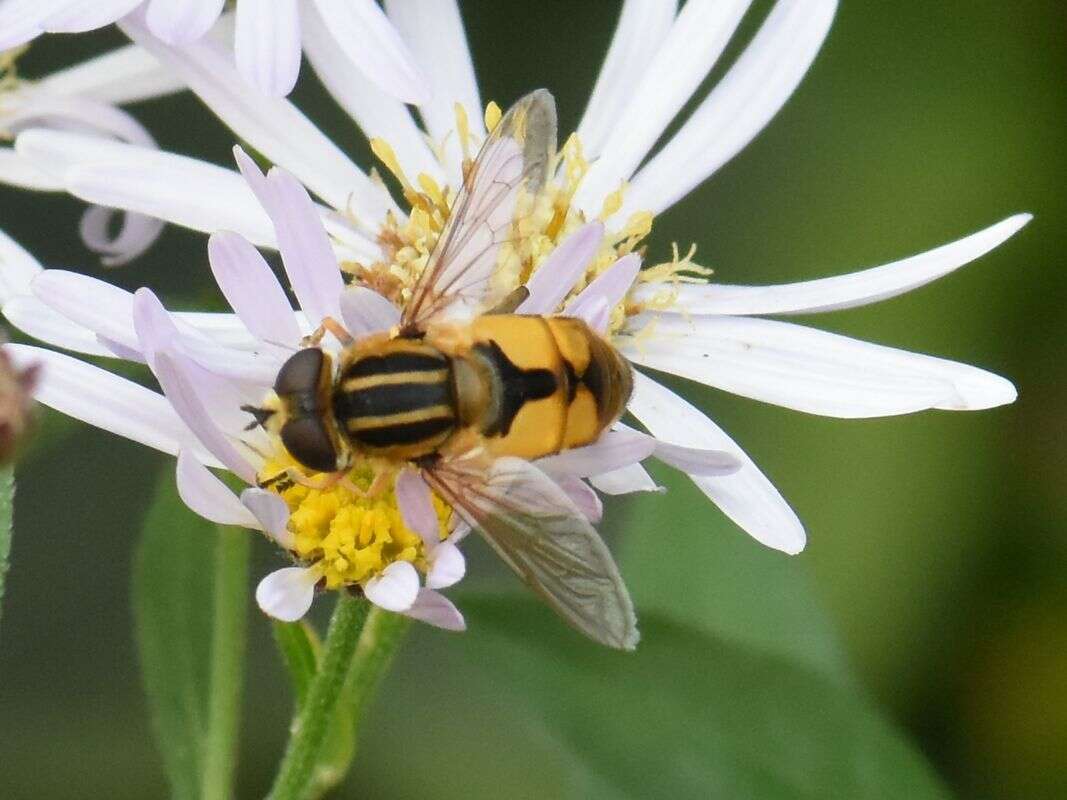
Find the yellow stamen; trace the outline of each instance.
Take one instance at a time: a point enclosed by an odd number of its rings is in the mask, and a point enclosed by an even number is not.
[[[490,101],[487,106],[484,113],[484,121],[487,132],[491,133],[496,127],[502,117],[502,112],[500,108],[494,101]]]
[[[427,570],[425,546],[421,538],[404,524],[394,493],[390,490],[372,498],[363,497],[338,484],[324,491],[282,481],[268,485],[284,499],[291,512],[289,528],[294,538],[292,554],[301,563],[318,570],[328,589],[364,584],[396,561],[408,561],[421,571]],[[369,489],[377,473],[374,464],[362,463],[350,471],[348,478],[363,491]],[[270,477],[297,465],[288,455],[280,455],[265,464],[261,478]],[[450,511],[447,505],[434,494],[433,499],[441,540],[447,536]]]

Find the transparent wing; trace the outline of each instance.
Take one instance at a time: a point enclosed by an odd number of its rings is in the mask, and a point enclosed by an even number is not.
[[[468,172],[453,205],[448,221],[401,317],[401,329],[416,329],[447,311],[450,317],[471,316],[479,310],[492,305],[495,298],[492,278],[496,268],[498,251],[511,229],[520,186],[534,194],[544,183],[556,148],[556,111],[553,96],[544,89],[529,93],[512,106],[489,135]]]
[[[639,637],[632,603],[611,554],[599,535],[564,492],[536,466],[518,458],[501,458],[487,465],[480,461],[459,459],[423,470],[425,478],[468,524],[480,531],[499,556],[571,626],[601,644],[620,649],[634,649]]]

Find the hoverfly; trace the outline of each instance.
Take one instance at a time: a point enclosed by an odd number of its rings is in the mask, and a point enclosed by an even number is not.
[[[541,89],[519,100],[500,120],[469,167],[445,225],[395,329],[350,342],[336,359],[316,345],[305,346],[282,365],[275,383],[275,409],[251,409],[262,424],[268,418],[292,457],[309,470],[343,475],[357,455],[413,467],[468,525],[480,532],[505,563],[572,626],[602,644],[632,649],[638,637],[632,603],[608,548],[565,492],[529,460],[592,443],[622,415],[632,389],[632,369],[615,348],[578,318],[512,314],[524,295],[499,289],[494,281],[499,246],[511,228],[519,190],[537,193],[548,177],[556,148],[556,116],[553,96]]]

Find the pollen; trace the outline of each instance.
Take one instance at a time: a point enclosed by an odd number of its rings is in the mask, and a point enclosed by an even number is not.
[[[405,525],[392,487],[372,497],[354,492],[341,482],[324,489],[309,488],[286,479],[274,481],[265,480],[297,466],[287,455],[269,460],[261,472],[261,480],[285,501],[290,511],[289,529],[293,536],[290,553],[299,563],[317,570],[326,589],[361,586],[396,561],[407,561],[424,573],[427,568],[425,546],[420,536]],[[368,492],[379,472],[374,465],[361,462],[348,473],[347,478],[361,491]],[[442,541],[448,534],[451,512],[447,504],[434,494],[433,500]]]
[[[627,189],[625,182],[605,196],[595,218],[589,217],[572,202],[590,166],[577,133],[570,135],[559,150],[544,186],[536,194],[519,189],[511,231],[503,238],[493,279],[501,296],[529,280],[563,241],[592,219],[604,222],[605,234],[584,275],[564,300],[563,305],[621,258],[634,252],[645,258],[645,242],[653,228],[654,214],[641,210],[619,220]],[[406,220],[389,213],[378,237],[384,258],[373,263],[347,262],[341,268],[382,293],[401,308],[410,299],[413,286],[427,264],[445,226],[458,192],[456,186],[441,186],[425,173],[411,181],[404,173],[391,147],[377,138],[370,143],[379,161],[397,180],[410,209]],[[643,293],[640,303],[631,296],[624,298],[609,314],[609,335],[623,331],[629,318],[646,310],[669,306],[680,283],[705,281],[713,271],[694,262],[695,248],[681,256],[675,244],[671,260],[645,266],[634,283],[661,286],[662,291]],[[456,105],[456,135],[462,147],[465,175],[480,142],[471,130],[464,109]],[[499,105],[490,101],[484,113],[485,128],[491,133],[503,117]],[[443,143],[437,143],[436,150],[443,150]]]

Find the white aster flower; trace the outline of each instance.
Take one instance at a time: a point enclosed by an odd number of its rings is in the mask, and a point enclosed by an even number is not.
[[[16,47],[44,33],[75,33],[98,29],[127,18],[140,20],[153,37],[170,45],[180,47],[200,44],[224,14],[225,0],[0,0],[0,50]],[[235,7],[232,38],[237,67],[246,81],[264,94],[282,97],[294,89],[301,63],[301,17],[310,12],[311,0],[240,0]],[[423,98],[420,77],[406,48],[375,0],[312,0],[315,8],[340,47],[364,76],[385,91],[405,102],[417,102]]]
[[[514,284],[529,280],[532,296],[522,311],[577,313],[608,334],[633,363],[804,412],[839,417],[872,417],[932,409],[983,409],[1014,401],[1015,388],[1004,379],[968,365],[880,346],[765,317],[860,306],[897,295],[941,277],[996,247],[1030,220],[1019,214],[957,241],[902,260],[836,277],[779,286],[734,286],[711,283],[691,254],[640,264],[638,246],[660,214],[711,175],[756,136],[788,99],[815,57],[831,25],[835,0],[778,0],[741,56],[672,136],[655,153],[652,149],[709,73],[748,10],[748,0],[689,0],[677,13],[674,3],[627,2],[578,131],[564,144],[557,172],[517,222],[522,250],[502,252]],[[241,93],[235,67],[222,51],[152,45],[152,52],[175,71],[234,132],[268,159],[294,174],[318,199],[334,256],[352,279],[388,296],[395,308],[425,262],[468,159],[486,133],[474,71],[455,2],[386,2],[386,10],[426,75],[429,100],[417,108],[421,126],[402,104],[344,70],[345,62],[313,13],[305,23],[305,50],[324,83],[372,142],[375,152],[400,183],[409,212],[402,210],[385,187],[354,164],[288,101],[252,102]],[[234,230],[259,246],[286,248],[280,227],[272,226],[236,172],[187,158],[55,131],[27,130],[18,137],[16,150],[80,198],[154,215],[202,231]],[[701,411],[647,375],[639,374],[629,411],[656,437],[655,454],[683,469],[730,518],[763,544],[792,554],[804,548],[805,534],[796,514],[742,449]],[[655,484],[635,460],[591,482],[604,493],[656,489]],[[82,335],[58,326],[35,334],[58,345]],[[731,474],[706,452],[726,452],[742,466]],[[241,337],[220,317],[211,337]],[[38,320],[11,320],[33,334]],[[484,117],[491,127],[500,114],[491,104]],[[128,25],[131,36],[147,45],[143,33]]]
[[[148,288],[132,294],[91,277],[41,267],[12,241],[0,238],[0,267],[9,318],[21,320],[25,330],[50,343],[87,354],[147,363],[162,387],[162,395],[67,355],[35,347],[8,344],[6,351],[18,365],[37,364],[41,374],[36,396],[42,403],[94,425],[177,456],[177,482],[181,497],[193,511],[215,522],[261,530],[289,553],[295,563],[263,578],[255,595],[263,611],[282,620],[296,620],[310,608],[315,588],[359,590],[376,605],[452,630],[465,627],[461,613],[439,592],[463,578],[466,563],[457,545],[468,529],[452,525],[451,511],[412,469],[399,472],[392,492],[364,497],[380,468],[371,461],[357,461],[343,482],[319,490],[290,480],[291,470],[301,470],[277,437],[249,424],[248,409],[267,397],[283,362],[325,318],[343,320],[348,333],[356,337],[396,326],[401,311],[393,301],[363,286],[345,287],[326,232],[307,193],[291,175],[275,167],[266,177],[239,148],[237,162],[274,226],[285,269],[302,311],[294,313],[280,284],[254,246],[237,234],[222,231],[211,236],[208,249],[212,273],[235,314],[168,313]],[[729,474],[740,466],[728,453],[662,444],[645,434],[623,429],[606,433],[597,443],[543,459],[538,463],[593,523],[599,520],[602,506],[585,478],[630,468],[651,454],[706,475]],[[209,468],[223,468],[250,485],[236,496]],[[557,256],[550,267],[574,275],[576,268]],[[544,291],[532,285],[531,299],[540,300]]]

